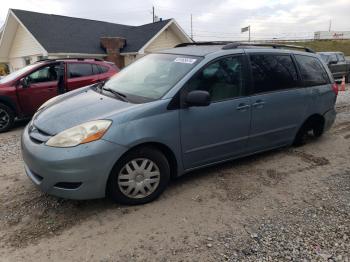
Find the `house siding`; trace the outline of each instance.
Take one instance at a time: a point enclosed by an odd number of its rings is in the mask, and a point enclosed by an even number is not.
[[[37,61],[37,57],[45,55],[45,51],[35,40],[23,27],[23,26],[19,24],[16,31],[12,46],[9,53],[9,59],[10,67],[11,71],[17,70],[25,66],[24,58],[29,56],[31,63]]]
[[[183,43],[179,37],[175,34],[173,30],[169,27],[160,34],[145,50],[145,54],[146,53],[152,52],[168,48],[171,48],[178,44]]]

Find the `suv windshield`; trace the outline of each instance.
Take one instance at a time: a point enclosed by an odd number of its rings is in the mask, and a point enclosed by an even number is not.
[[[202,58],[198,57],[182,55],[164,54],[151,54],[146,56],[124,69],[107,81],[104,87],[106,89],[111,89],[127,96],[137,96],[152,100],[159,99],[193,68]]]
[[[12,73],[6,76],[0,80],[0,83],[4,83],[9,82],[14,80],[21,75],[39,66],[37,65],[39,64],[31,64]]]

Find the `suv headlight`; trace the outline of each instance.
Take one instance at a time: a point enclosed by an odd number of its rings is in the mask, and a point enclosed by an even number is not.
[[[59,147],[63,148],[68,147],[73,147],[82,144],[87,143],[101,139],[106,132],[110,126],[112,122],[111,120],[97,120],[95,121],[87,122],[63,131],[51,138],[45,144],[52,147]]]

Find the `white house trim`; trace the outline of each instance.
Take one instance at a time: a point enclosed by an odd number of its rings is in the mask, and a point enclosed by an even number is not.
[[[138,54],[143,54],[145,53],[145,49],[162,33],[170,26],[173,24],[183,33],[185,37],[188,41],[189,42],[193,42],[191,38],[187,36],[187,35],[181,28],[174,19],[171,19],[166,26],[165,26],[152,38],[138,51]]]
[[[130,55],[136,55],[139,53],[137,52],[126,52],[124,53],[119,53],[123,56]]]
[[[32,34],[20,20],[13,12],[10,8],[10,12],[17,21],[25,30],[35,41],[39,46],[42,50],[45,56],[46,54],[47,56],[47,52],[46,50],[41,44]],[[0,43],[1,45],[1,41]]]
[[[0,39],[0,47],[1,47],[4,35],[5,35],[5,31],[7,23],[8,23],[8,19],[10,14],[10,12],[8,12],[6,17],[5,22],[2,28],[1,27],[2,31],[1,31],[2,33]]]

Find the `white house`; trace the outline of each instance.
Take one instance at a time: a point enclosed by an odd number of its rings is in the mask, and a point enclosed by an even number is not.
[[[170,19],[139,26],[133,26],[117,24],[93,20],[19,10],[14,9],[10,9],[0,35],[0,63],[7,63],[11,72],[43,58],[87,57],[92,58],[101,58],[115,62],[117,66],[122,67],[128,65],[136,59],[150,52],[166,48],[170,48],[178,44],[192,41],[174,19]]]

